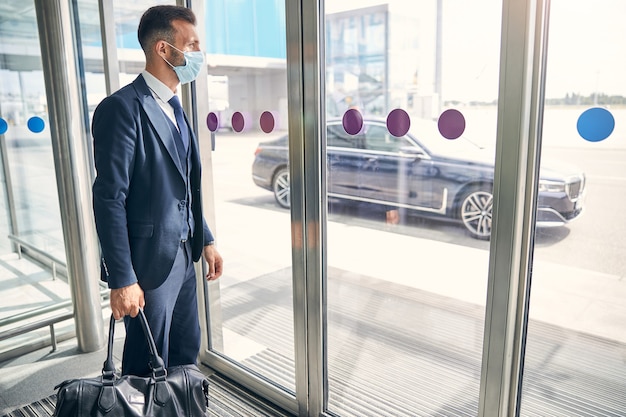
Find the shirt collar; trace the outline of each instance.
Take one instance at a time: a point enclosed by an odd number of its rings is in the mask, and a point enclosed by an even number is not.
[[[167,103],[174,95],[170,88],[168,87],[157,78],[146,70],[143,70],[141,74],[146,82],[146,83],[150,89],[158,98]]]

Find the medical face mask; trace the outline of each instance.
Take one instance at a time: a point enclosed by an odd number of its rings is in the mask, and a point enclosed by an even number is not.
[[[172,68],[175,72],[181,84],[185,84],[193,81],[197,78],[204,63],[204,53],[200,51],[183,52],[174,46],[168,43],[170,46],[183,54],[185,59],[185,64],[180,66],[173,66],[170,62],[163,58]]]

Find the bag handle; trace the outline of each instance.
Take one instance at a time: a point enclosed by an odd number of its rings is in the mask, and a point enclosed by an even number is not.
[[[157,381],[165,379],[167,373],[162,359],[157,352],[156,346],[143,309],[140,308],[138,316],[150,351],[150,360],[149,364],[154,377]],[[113,359],[113,353],[114,331],[116,321],[113,315],[111,315],[109,328],[108,349],[106,361],[104,362],[102,371],[103,379],[114,380],[115,372],[115,365]]]
[[[150,329],[146,318],[143,309],[140,307],[138,316],[150,351],[150,358],[149,365],[152,371],[152,377],[155,382],[154,399],[161,406],[165,404],[170,398],[170,393],[169,388],[166,382],[167,372],[162,359],[159,355]],[[103,365],[102,374],[102,382],[103,386],[99,396],[98,406],[105,413],[111,410],[115,406],[116,400],[114,385],[116,379],[115,372],[115,365],[113,359],[113,353],[114,331],[116,321],[112,313],[110,318],[107,357]]]

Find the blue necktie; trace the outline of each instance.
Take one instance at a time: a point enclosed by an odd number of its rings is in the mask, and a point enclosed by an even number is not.
[[[177,124],[179,129],[182,142],[184,146],[185,152],[188,148],[189,142],[189,129],[184,117],[183,113],[183,109],[179,100],[175,94],[168,102],[173,108]]]

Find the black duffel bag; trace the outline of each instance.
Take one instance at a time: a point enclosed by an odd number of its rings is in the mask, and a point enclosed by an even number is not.
[[[54,417],[85,417],[89,416],[128,417],[136,416],[165,417],[183,416],[190,417],[205,417],[208,404],[208,378],[194,365],[182,365],[165,369],[162,358],[158,354],[153,337],[143,311],[140,309],[139,316],[149,347],[151,356],[150,363],[153,375],[145,377],[129,375],[120,376],[116,374],[112,356],[114,335],[115,319],[111,315],[107,357],[102,370],[102,375],[98,377],[67,380],[56,386],[57,400]]]

